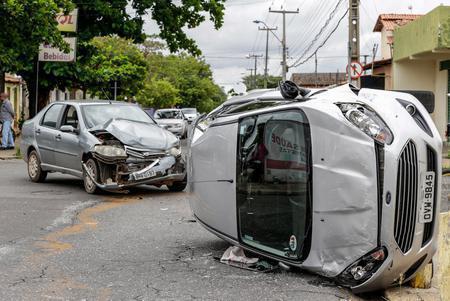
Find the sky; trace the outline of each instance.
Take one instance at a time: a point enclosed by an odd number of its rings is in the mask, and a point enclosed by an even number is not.
[[[203,54],[204,59],[211,67],[215,82],[227,91],[233,88],[238,92],[243,92],[247,89],[242,82],[242,77],[251,73],[248,69],[254,68],[254,60],[246,57],[250,54],[265,55],[266,31],[258,31],[258,25],[251,21],[256,20],[264,21],[269,27],[279,27],[274,33],[281,39],[282,35],[282,14],[269,13],[269,9],[278,10],[282,7],[287,10],[299,10],[298,14],[286,14],[286,29],[288,53],[288,65],[292,65],[297,62],[302,62],[300,66],[289,68],[288,79],[293,72],[315,72],[314,55],[311,59],[306,60],[328,36],[335,27],[337,28],[324,45],[317,52],[318,72],[344,72],[347,62],[348,16],[344,17],[338,26],[338,21],[342,18],[348,8],[348,0],[227,0],[223,25],[219,30],[215,30],[213,24],[207,20],[197,28],[186,31],[197,43]],[[368,61],[371,61],[372,50],[375,43],[380,43],[380,34],[372,32],[379,14],[384,13],[402,13],[425,14],[440,4],[450,5],[450,0],[360,0],[360,55],[369,55]],[[272,34],[269,38],[268,73],[272,75],[281,75],[282,45]],[[158,34],[158,29],[153,21],[148,20],[145,25],[145,31],[149,34]],[[264,58],[258,60],[257,67],[257,74],[263,74],[264,68]],[[327,19],[331,19],[325,27]],[[380,49],[376,55],[380,56]]]

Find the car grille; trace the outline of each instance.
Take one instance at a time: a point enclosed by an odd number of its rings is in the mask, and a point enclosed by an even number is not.
[[[430,240],[433,234],[434,222],[435,218],[435,213],[437,194],[435,190],[433,202],[433,220],[430,222],[424,224],[424,229],[423,233],[422,246],[426,245]],[[439,175],[436,175],[437,167],[436,154],[432,148],[428,146],[427,147],[427,171],[431,171],[435,172],[435,181],[434,185],[435,189],[437,189],[437,176]]]
[[[139,159],[149,160],[153,160],[161,157],[166,155],[165,153],[149,150],[145,150],[129,147],[125,147],[126,153],[131,157]]]
[[[405,146],[398,161],[397,187],[394,232],[394,236],[397,243],[403,253],[408,252],[412,246],[414,235],[416,219],[417,203],[418,177],[418,167],[417,152],[415,144],[410,140]]]

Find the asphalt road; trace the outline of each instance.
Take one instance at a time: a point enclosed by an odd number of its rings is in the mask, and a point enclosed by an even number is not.
[[[137,189],[128,195],[105,194],[100,196],[92,196],[85,193],[80,180],[58,174],[50,175],[47,182],[42,184],[31,183],[27,178],[25,164],[21,161],[0,161],[0,300],[252,300],[357,300],[348,290],[337,287],[326,279],[300,271],[269,273],[257,273],[224,265],[213,259],[225,251],[227,244],[205,230],[193,220],[189,206],[187,193],[171,193],[164,189],[146,187]]]

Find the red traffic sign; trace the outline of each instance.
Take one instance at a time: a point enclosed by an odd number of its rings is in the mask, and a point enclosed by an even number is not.
[[[353,80],[359,79],[363,73],[364,72],[363,67],[361,63],[357,61],[355,61],[350,64],[350,68],[349,68],[348,64],[346,69],[348,74],[349,70],[350,71],[350,75]]]

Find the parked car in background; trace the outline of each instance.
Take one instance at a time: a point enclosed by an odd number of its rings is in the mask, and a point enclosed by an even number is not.
[[[199,114],[196,108],[183,108],[181,109],[184,115],[187,119],[189,124],[193,122],[199,115]]]
[[[190,202],[196,219],[211,232],[231,243],[261,255],[329,277],[358,293],[376,290],[404,283],[409,280],[423,267],[430,262],[437,249],[438,223],[441,188],[441,161],[442,139],[424,105],[412,94],[398,92],[356,88],[346,85],[330,89],[311,91],[297,87],[291,82],[281,84],[281,90],[263,90],[230,99],[212,112],[196,122],[192,138],[189,162]]]
[[[176,136],[160,127],[137,105],[120,102],[104,101],[65,101],[50,104],[40,112],[32,119],[25,122],[22,129],[21,152],[27,164],[29,177],[34,182],[43,182],[49,172],[60,172],[73,175],[83,179],[85,190],[89,193],[96,193],[101,189],[109,191],[119,191],[135,185],[146,184],[158,186],[165,185],[172,191],[182,191],[186,185],[186,175],[184,159],[181,155],[180,142]]]
[[[154,118],[157,123],[161,125],[166,127],[166,129],[174,134],[179,137],[185,138],[187,134],[187,119],[183,113],[180,109],[159,109],[154,112]]]

